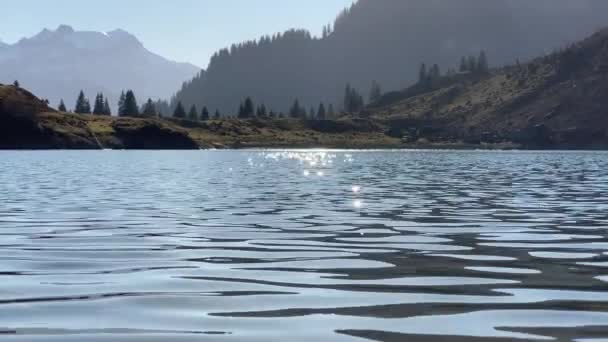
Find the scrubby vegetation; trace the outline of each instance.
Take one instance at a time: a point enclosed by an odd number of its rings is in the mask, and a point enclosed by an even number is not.
[[[0,85],[0,148],[35,149],[62,148],[93,149],[179,149],[269,147],[399,147],[401,140],[384,135],[384,128],[375,124],[368,120],[352,119],[344,119],[335,121],[261,117],[257,116],[245,119],[220,119],[218,113],[211,119],[205,107],[200,117],[193,118],[196,109],[192,110],[190,116],[178,114],[175,118],[164,119],[158,117],[132,116],[115,116],[69,113],[55,111],[44,102],[25,90],[17,87]],[[125,92],[125,99],[129,98]]]
[[[431,77],[421,67],[421,78],[417,84],[405,90],[387,94],[364,112],[364,116],[389,125],[393,136],[401,136],[408,140],[422,138],[432,141],[454,140],[475,143],[513,142],[522,146],[542,148],[608,148],[608,101],[605,95],[608,91],[608,68],[605,62],[608,58],[608,30],[602,30],[588,39],[564,49],[522,64],[518,61],[513,65],[493,70],[483,69],[485,56],[481,55],[477,62],[466,63],[462,65],[479,66],[475,71]]]

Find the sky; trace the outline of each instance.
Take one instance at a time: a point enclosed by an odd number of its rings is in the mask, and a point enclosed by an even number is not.
[[[323,26],[332,22],[340,11],[351,4],[354,0],[104,0],[100,1],[86,0],[19,0],[3,6],[0,24],[0,42],[13,43],[24,37],[35,35],[44,28],[54,29],[61,24],[67,24],[78,30],[109,31],[119,28],[123,29],[137,36],[149,50],[173,60],[192,63],[203,68],[207,66],[210,56],[219,49],[234,43],[257,38],[261,35],[284,31],[291,28],[306,28],[314,34],[320,34]]]

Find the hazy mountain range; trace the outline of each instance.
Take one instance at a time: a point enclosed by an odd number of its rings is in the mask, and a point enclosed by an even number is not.
[[[199,72],[199,68],[191,64],[173,62],[147,50],[137,38],[126,31],[118,30],[108,32],[76,31],[70,26],[63,25],[54,30],[45,29],[31,38],[25,38],[14,44],[0,43],[0,83],[11,83],[16,80],[42,97],[50,100],[51,105],[55,106],[62,97],[68,108],[73,108],[79,91],[83,89],[92,102],[97,92],[102,92],[109,97],[111,103],[115,108],[121,89],[134,89],[141,102],[148,97],[155,99],[170,97],[181,85],[183,81],[189,79]]]
[[[173,102],[182,101],[186,107],[195,104],[199,107],[206,104],[211,110],[219,109],[224,113],[235,113],[240,102],[247,96],[252,96],[257,105],[262,102],[272,109],[286,111],[297,97],[307,108],[318,105],[320,101],[334,103],[340,109],[345,84],[349,82],[366,95],[373,80],[378,80],[385,90],[396,90],[409,85],[416,79],[421,61],[430,64],[438,63],[442,70],[458,67],[461,57],[465,55],[478,55],[481,49],[487,50],[491,66],[499,66],[547,53],[584,37],[608,23],[608,1],[599,0],[359,0],[354,6],[340,15],[327,35],[317,38],[304,31],[292,31],[233,46],[218,52],[211,60],[207,70],[185,85]]]
[[[78,91],[83,88],[91,101],[97,91],[108,95],[114,108],[121,89],[134,89],[140,102],[149,97],[166,99],[177,92],[172,101],[173,106],[181,100],[186,108],[194,104],[199,108],[206,105],[212,113],[218,108],[223,114],[234,114],[244,97],[251,96],[257,104],[265,103],[268,108],[285,112],[297,97],[306,108],[315,107],[322,101],[340,108],[345,84],[350,83],[366,95],[373,80],[378,81],[385,91],[401,89],[415,82],[421,62],[439,65],[443,71],[449,68],[457,68],[462,56],[478,54],[481,49],[486,51],[493,67],[548,53],[584,37],[608,24],[608,1],[598,0],[360,0],[340,15],[322,37],[314,37],[306,31],[294,30],[231,46],[216,53],[204,71],[191,64],[170,61],[147,50],[136,37],[122,30],[107,32],[76,31],[69,26],[63,25],[54,30],[46,29],[31,38],[25,38],[14,44],[0,43],[0,83],[12,83],[16,78],[23,85],[56,106],[61,97],[69,108],[73,108]]]

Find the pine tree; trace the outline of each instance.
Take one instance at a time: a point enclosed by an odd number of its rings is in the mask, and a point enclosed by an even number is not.
[[[83,90],[81,90],[77,98],[76,103],[74,107],[74,113],[81,114],[84,110],[85,96]]]
[[[167,101],[159,100],[157,100],[155,104],[155,108],[159,117],[163,117],[165,114],[170,115],[173,111]]]
[[[373,80],[372,84],[369,97],[370,103],[377,102],[375,101],[379,100],[382,95],[382,92],[381,87],[378,82],[374,81]]]
[[[111,110],[107,97],[104,100],[103,111],[105,116],[111,116],[112,114]]]
[[[210,118],[210,114],[206,106],[204,106],[201,112],[201,117],[199,118],[203,121],[208,121]]]
[[[91,114],[91,112],[92,112],[90,103],[88,99],[85,100],[84,109],[86,114]]]
[[[325,107],[323,103],[320,103],[316,116],[318,120],[325,120],[327,117],[327,113]]]
[[[261,115],[262,117],[266,117],[268,115],[268,111],[265,105],[266,104],[262,104],[260,109]]]
[[[327,38],[331,35],[332,31],[332,27],[331,24],[327,24],[329,25],[324,26],[323,36],[321,37],[326,38]]]
[[[419,84],[423,84],[427,82],[428,77],[427,72],[427,68],[425,63],[422,63],[419,70],[419,75],[418,82]]]
[[[365,104],[365,102],[363,96],[358,93],[358,91],[354,91],[354,101],[355,99],[354,106],[354,111],[359,112],[357,111],[361,111],[364,108]]]
[[[360,111],[365,106],[365,102],[363,98],[359,92],[349,84],[346,86],[346,90],[344,96],[344,111],[351,113]]]
[[[173,116],[176,118],[178,118],[182,119],[186,117],[186,112],[180,100],[177,104],[176,108],[175,108]]]
[[[138,116],[139,114],[139,109],[134,92],[132,90],[128,90],[125,95],[124,105],[124,111],[123,116]]]
[[[350,112],[351,107],[352,103],[352,90],[350,84],[347,84],[345,88],[344,98],[343,103],[344,101],[344,107],[343,107],[346,112]]]
[[[462,72],[464,72],[471,71],[467,69],[469,68],[466,57],[463,56],[461,60],[459,71]]]
[[[102,93],[98,93],[96,96],[94,104],[93,113],[93,114],[98,115],[105,115],[104,106],[104,98]]]
[[[66,105],[65,107],[64,101],[65,100],[61,99],[58,107],[58,111],[63,112],[67,112]]]
[[[467,67],[469,72],[474,73],[478,72],[477,71],[477,61],[476,57],[472,56],[469,56],[468,59],[467,63],[468,65]]]
[[[267,116],[267,110],[264,104],[260,105],[262,106],[259,106],[256,112],[256,116],[261,117],[263,118]]]
[[[345,111],[350,113],[355,112],[362,110],[365,104],[363,98],[357,90],[349,85],[347,85],[346,89],[344,102],[345,106]]]
[[[125,107],[126,95],[124,89],[121,93],[118,104],[118,116],[125,116]]]
[[[431,69],[429,76],[432,82],[436,82],[439,78],[440,80],[441,75],[440,66],[439,68],[438,64],[434,64]]]
[[[82,114],[90,114],[91,110],[89,101],[85,96],[84,92],[81,90],[78,96],[75,108],[75,113]]]
[[[142,111],[143,116],[150,117],[156,117],[157,115],[156,108],[154,102],[149,98],[144,106],[143,110]]]
[[[477,71],[480,73],[487,73],[489,70],[489,68],[487,56],[485,51],[483,50],[482,50],[477,61]]]
[[[295,99],[295,100],[289,112],[290,117],[296,119],[301,117],[302,109],[301,107],[298,99]]]
[[[244,104],[241,102],[239,106],[238,113],[238,118],[243,119],[247,118],[244,108]]]
[[[192,121],[197,121],[199,117],[197,109],[195,105],[192,105],[190,108],[188,115],[188,119]]]
[[[251,98],[249,97],[247,97],[244,103],[243,110],[244,111],[243,114],[245,118],[249,118],[253,116],[255,112],[255,107],[253,102]]]

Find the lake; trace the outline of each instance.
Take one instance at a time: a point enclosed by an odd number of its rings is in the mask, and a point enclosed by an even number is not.
[[[608,325],[608,152],[340,151],[251,151],[116,151],[0,152],[0,333],[5,341],[306,341],[432,341],[543,340],[607,341]]]

